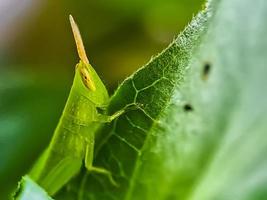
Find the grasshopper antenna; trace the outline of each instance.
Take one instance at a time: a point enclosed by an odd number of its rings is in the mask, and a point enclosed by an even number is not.
[[[82,39],[79,29],[77,25],[72,16],[73,15],[69,15],[69,18],[72,30],[76,44],[77,49],[79,57],[85,64],[89,64],[89,61],[86,54]]]

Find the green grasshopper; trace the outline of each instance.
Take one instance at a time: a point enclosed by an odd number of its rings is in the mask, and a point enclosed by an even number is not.
[[[89,63],[78,27],[71,15],[70,16],[70,21],[77,48],[80,61],[76,66],[73,84],[65,107],[59,122],[56,128],[52,139],[48,147],[34,166],[30,174],[31,178],[37,182],[41,186],[52,196],[59,190],[74,176],[78,173],[84,160],[86,169],[90,172],[97,172],[107,175],[112,184],[116,185],[116,183],[113,179],[111,173],[106,169],[93,166],[94,147],[95,133],[98,127],[103,123],[110,122],[126,111],[123,109],[110,116],[98,112],[99,109],[105,109],[109,101],[108,93],[103,83],[93,68]]]

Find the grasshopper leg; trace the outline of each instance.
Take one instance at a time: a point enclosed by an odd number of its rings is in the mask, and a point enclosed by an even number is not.
[[[115,114],[109,115],[99,114],[98,117],[98,121],[102,122],[103,123],[107,123],[111,122],[115,119],[122,115],[125,111],[126,110],[120,110],[114,113]]]
[[[97,167],[93,166],[93,159],[94,147],[94,143],[92,140],[87,146],[85,156],[85,165],[86,169],[90,172],[93,172],[101,174],[106,175],[111,183],[113,185],[117,187],[119,186],[113,178],[111,172],[106,169],[99,167]]]
[[[142,107],[142,105],[140,104],[132,103],[134,104],[129,104],[125,106],[125,107],[111,115],[98,114],[98,120],[103,123],[107,123],[112,122],[112,121],[128,111],[133,110],[135,110]]]
[[[119,186],[117,182],[113,179],[111,172],[107,170],[104,168],[91,166],[89,169],[87,168],[90,172],[93,172],[105,175],[107,176],[111,184],[117,187]]]

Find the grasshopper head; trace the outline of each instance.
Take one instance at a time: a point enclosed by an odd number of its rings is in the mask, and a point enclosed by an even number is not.
[[[79,30],[77,25],[74,20],[72,16],[70,14],[70,21],[77,48],[78,54],[80,58],[80,62],[76,65],[74,84],[81,93],[83,95],[89,99],[91,101],[97,105],[100,105],[107,104],[108,98],[108,94],[106,89],[102,81],[93,68],[90,64],[86,54],[85,50]]]

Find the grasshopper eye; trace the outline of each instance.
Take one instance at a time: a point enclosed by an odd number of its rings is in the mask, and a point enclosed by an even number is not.
[[[82,67],[80,70],[80,73],[83,84],[84,82],[85,87],[93,91],[97,90],[96,89],[95,85],[94,84],[93,80],[92,80],[88,70],[86,68]]]

